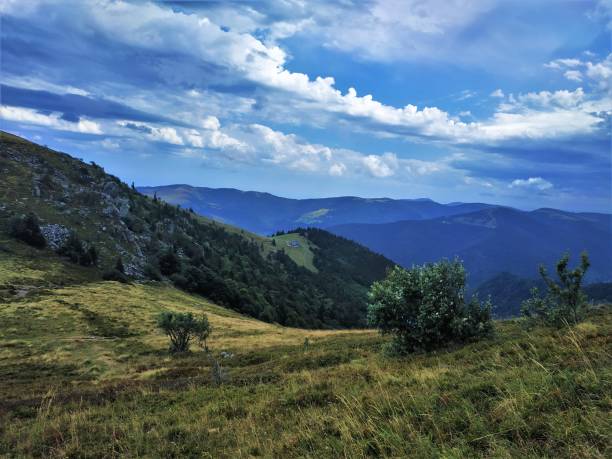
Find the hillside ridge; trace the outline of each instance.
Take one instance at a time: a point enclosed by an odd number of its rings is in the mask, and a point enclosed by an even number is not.
[[[127,274],[136,278],[164,281],[238,311],[269,322],[313,328],[363,326],[365,321],[368,284],[357,270],[369,270],[368,279],[381,279],[392,262],[352,242],[328,233],[323,237],[333,240],[336,244],[325,244],[326,249],[316,248],[309,263],[296,264],[288,253],[290,248],[273,246],[273,241],[236,228],[205,219],[190,211],[144,195],[106,172],[97,163],[86,164],[79,160],[2,132],[0,136],[0,169],[5,180],[0,185],[0,231],[8,235],[11,219],[32,212],[40,221],[41,229],[47,240],[48,250],[60,249],[74,233],[86,251],[95,246],[100,271],[111,269],[120,257]],[[350,254],[358,262],[350,266],[341,260]],[[335,256],[341,257],[336,260],[326,258]]]

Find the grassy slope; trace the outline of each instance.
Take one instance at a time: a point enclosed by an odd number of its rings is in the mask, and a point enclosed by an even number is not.
[[[263,246],[269,250],[284,250],[287,255],[298,265],[303,267],[315,273],[319,272],[314,265],[314,255],[313,250],[317,246],[304,237],[296,233],[290,233],[269,238],[265,246]],[[300,247],[296,248],[287,246],[287,243],[294,240],[299,242]],[[276,242],[276,246],[272,246],[272,239]]]
[[[86,279],[64,287],[54,284],[58,274],[71,268],[51,259],[21,273],[20,283],[39,282],[48,288],[0,301],[0,456],[175,457],[306,457],[410,456],[415,457],[609,457],[611,390],[610,340],[612,320],[609,310],[576,327],[559,331],[544,329],[525,330],[517,321],[497,322],[497,336],[487,341],[404,359],[388,359],[379,350],[384,340],[372,331],[309,331],[284,328],[249,319],[164,285],[125,285]],[[211,384],[210,363],[199,349],[184,357],[169,357],[165,337],[155,330],[151,316],[164,308],[208,314],[214,328],[210,345],[227,375],[227,383],[217,388]],[[27,253],[0,258],[0,285],[15,281],[12,263],[27,263]],[[235,354],[229,359],[220,358],[221,350]],[[305,337],[311,342],[306,350],[303,345]]]

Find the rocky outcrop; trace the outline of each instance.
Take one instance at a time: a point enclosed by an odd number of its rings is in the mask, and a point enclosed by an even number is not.
[[[54,250],[59,249],[64,243],[70,234],[70,230],[66,227],[62,225],[58,224],[48,224],[40,226],[41,232],[46,241],[48,246]]]

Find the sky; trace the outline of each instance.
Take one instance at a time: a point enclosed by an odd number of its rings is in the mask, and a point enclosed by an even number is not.
[[[215,1],[193,2],[1,0],[0,128],[99,165],[123,180],[138,186],[174,184],[254,190],[295,198],[338,196],[430,198],[440,202],[488,202],[528,209],[550,207],[578,211],[611,211],[612,203],[611,115],[612,111],[612,0],[593,1],[341,0]]]

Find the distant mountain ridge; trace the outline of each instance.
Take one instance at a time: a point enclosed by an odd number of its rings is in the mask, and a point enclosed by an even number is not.
[[[528,212],[505,207],[493,207],[469,213],[426,220],[405,220],[391,223],[373,224],[347,224],[327,228],[332,232],[358,242],[404,266],[409,266],[457,256],[463,260],[470,275],[469,281],[473,287],[501,272],[506,272],[526,278],[537,278],[537,267],[541,262],[552,268],[563,252],[568,251],[577,259],[579,253],[584,250],[590,254],[592,265],[587,277],[591,281],[612,281],[612,216],[608,214],[586,213],[573,213],[552,209],[540,209]]]
[[[365,198],[347,196],[326,198],[302,199],[283,198],[267,193],[226,188],[218,189],[185,185],[170,185],[154,187],[138,187],[139,192],[151,196],[155,195],[168,202],[190,208],[202,215],[264,235],[270,234],[280,230],[287,231],[299,226],[311,226],[323,228],[349,223],[388,223],[400,220],[417,220],[456,215],[487,208],[495,206],[481,203],[463,203],[441,204],[426,198],[415,199]]]

